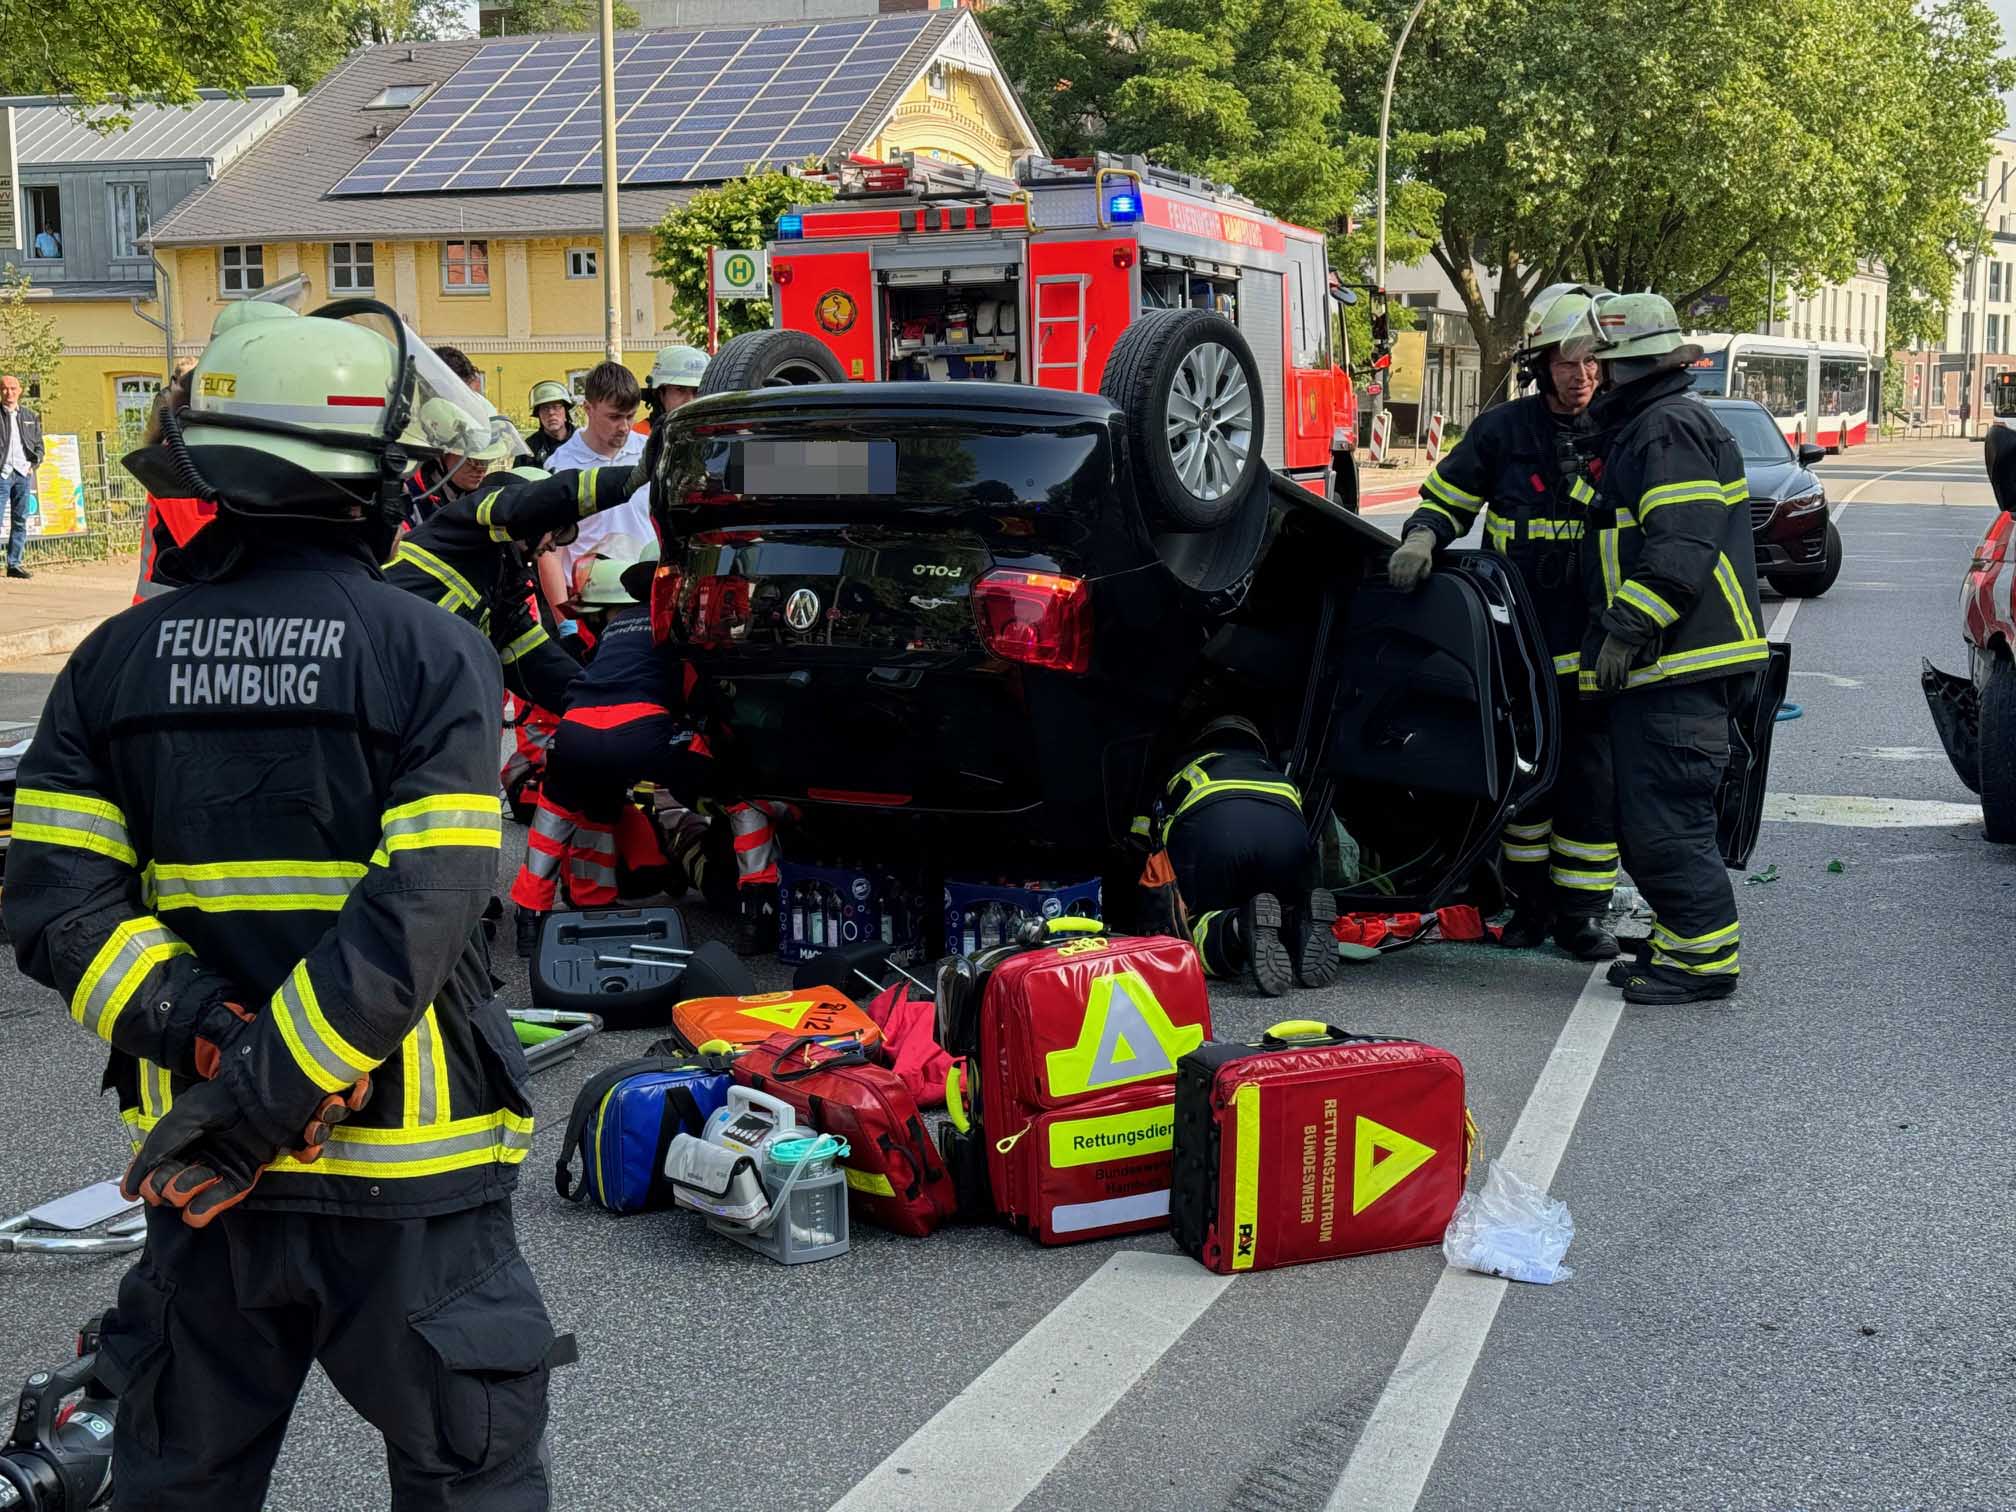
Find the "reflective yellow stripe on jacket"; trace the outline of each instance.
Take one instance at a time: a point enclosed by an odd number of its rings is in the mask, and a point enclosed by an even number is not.
[[[99,948],[80,980],[71,1001],[71,1014],[76,1021],[109,1043],[120,1015],[166,962],[178,956],[193,954],[192,948],[154,917],[140,916],[120,924]]]
[[[549,641],[549,636],[543,625],[535,623],[532,627],[517,637],[499,652],[500,663],[507,666]]]
[[[364,864],[344,861],[265,860],[257,861],[194,863],[149,863],[143,884],[151,905],[160,910],[191,909],[209,913],[309,911],[337,911],[367,868]]]
[[[384,812],[381,845],[373,860],[382,864],[393,853],[437,846],[470,846],[489,849],[501,849],[501,802],[496,794],[442,794],[416,800]]]
[[[404,563],[424,573],[442,585],[444,592],[438,603],[449,609],[474,608],[480,604],[481,597],[465,576],[435,554],[415,544],[408,539],[400,542],[388,567]]]
[[[501,1108],[493,1112],[415,1128],[358,1128],[343,1124],[333,1129],[322,1158],[309,1164],[285,1155],[266,1168],[272,1172],[293,1175],[387,1179],[426,1177],[487,1164],[514,1165],[522,1163],[533,1149],[534,1119]],[[136,1151],[162,1115],[144,1106],[151,1100],[165,1112],[168,1103],[165,1072],[142,1062],[143,1108],[125,1113]],[[161,1092],[149,1099],[149,1072],[160,1074]]]
[[[63,846],[86,851],[132,866],[138,863],[123,812],[113,803],[93,796],[22,787],[15,794],[11,840]]]

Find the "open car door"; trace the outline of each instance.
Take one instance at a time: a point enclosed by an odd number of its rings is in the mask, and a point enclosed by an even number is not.
[[[1515,571],[1483,552],[1452,550],[1417,592],[1402,593],[1371,574],[1354,586],[1326,638],[1310,746],[1299,765],[1318,795],[1308,812],[1321,823],[1332,811],[1359,848],[1358,876],[1339,889],[1340,907],[1370,911],[1430,910],[1452,900],[1495,846],[1503,826],[1551,788],[1559,762],[1559,722],[1551,661],[1544,653],[1544,637]]]
[[[1765,667],[1745,683],[1730,713],[1731,757],[1716,796],[1718,845],[1727,868],[1741,870],[1748,866],[1759,836],[1775,721],[1788,689],[1791,655],[1789,643],[1773,642]]]

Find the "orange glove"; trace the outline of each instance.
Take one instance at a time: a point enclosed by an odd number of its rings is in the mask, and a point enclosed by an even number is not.
[[[218,1071],[223,1050],[243,1027],[256,1022],[255,1015],[236,1002],[224,1001],[216,1005],[230,1017],[212,1014],[213,1022],[198,1029],[193,1044],[193,1060],[198,1074],[205,1080],[213,1079]]]
[[[199,1229],[249,1196],[261,1174],[282,1152],[266,1149],[252,1132],[236,1100],[224,1084],[208,1080],[186,1090],[157,1123],[121,1180],[122,1193],[129,1199],[180,1209],[185,1223]],[[295,1158],[308,1163],[320,1158],[335,1126],[369,1103],[371,1081],[367,1075],[341,1093],[327,1096],[307,1121]]]

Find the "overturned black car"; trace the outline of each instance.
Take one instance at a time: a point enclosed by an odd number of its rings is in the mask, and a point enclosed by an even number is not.
[[[791,332],[757,332],[725,347],[714,370],[760,386],[698,399],[671,417],[654,479],[653,514],[666,551],[653,586],[653,616],[672,649],[721,684],[739,779],[751,795],[790,801],[832,848],[889,849],[892,819],[908,822],[916,838],[1009,871],[1023,859],[1117,875],[1132,821],[1158,792],[1183,741],[1213,716],[1236,712],[1261,726],[1302,791],[1312,829],[1334,813],[1361,848],[1362,878],[1342,900],[1378,908],[1436,906],[1466,882],[1508,818],[1546,790],[1557,768],[1555,680],[1521,581],[1501,557],[1457,550],[1418,594],[1397,593],[1383,578],[1391,537],[1269,470],[1253,444],[1262,383],[1238,328],[1206,311],[1165,311],[1137,320],[1115,347],[1101,396],[1001,384],[782,384],[833,374],[819,345]]]

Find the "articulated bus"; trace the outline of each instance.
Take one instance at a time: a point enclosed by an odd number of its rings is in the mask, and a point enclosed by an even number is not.
[[[1871,363],[1866,349],[1847,343],[1812,342],[1741,334],[1693,333],[1686,338],[1704,349],[1691,370],[1695,389],[1706,394],[1754,399],[1769,409],[1790,444],[1812,441],[1833,452],[1866,442],[1871,412]]]

